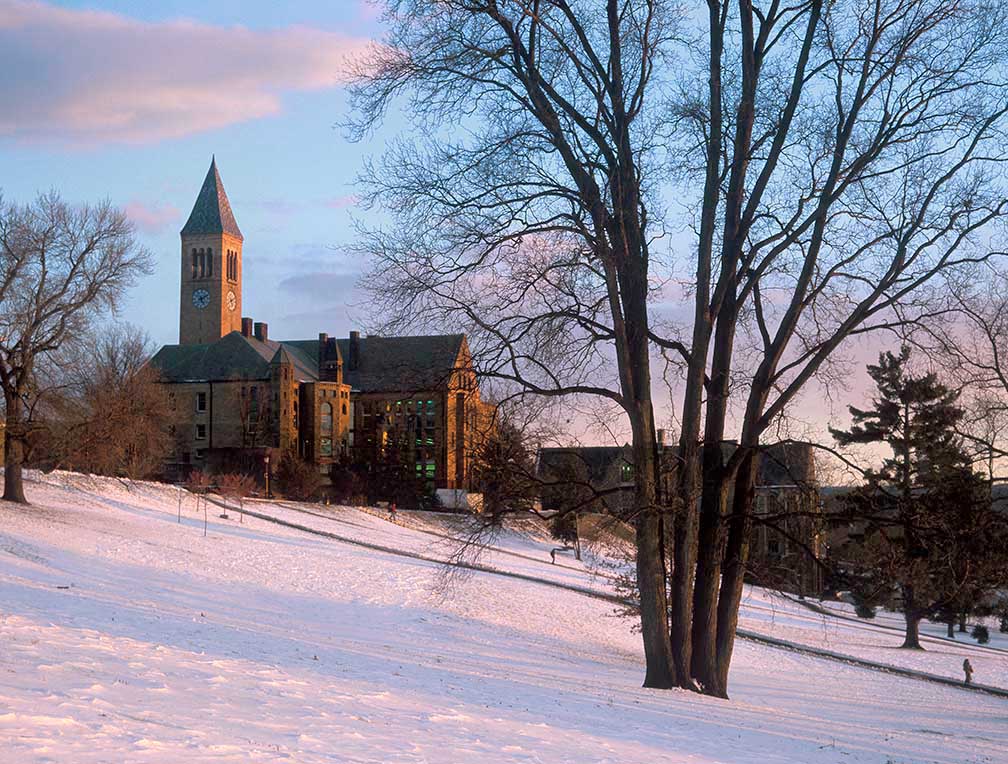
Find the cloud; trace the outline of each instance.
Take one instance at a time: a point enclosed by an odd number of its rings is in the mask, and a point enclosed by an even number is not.
[[[358,196],[354,195],[344,195],[329,199],[324,202],[325,206],[336,210],[344,209],[356,206],[360,201]]]
[[[147,205],[141,201],[130,201],[123,210],[140,231],[147,233],[159,233],[168,225],[181,219],[180,210],[171,204],[153,205]]]
[[[182,19],[152,24],[109,12],[58,8],[44,3],[21,0],[0,0],[0,103],[0,136],[18,140],[84,144],[115,142],[142,143],[177,137],[278,113],[284,92],[330,88],[347,82],[351,60],[366,54],[370,41],[303,26],[263,31],[237,27],[219,27]]]
[[[339,296],[352,292],[355,288],[360,274],[348,273],[314,272],[293,275],[281,280],[278,285],[279,289],[299,298],[321,301],[330,301]]]

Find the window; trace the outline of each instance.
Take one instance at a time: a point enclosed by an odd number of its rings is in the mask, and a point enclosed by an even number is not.
[[[195,396],[195,406],[197,412],[205,412],[207,409],[207,394],[204,392],[197,392]]]
[[[198,274],[198,259],[197,252],[196,248],[192,248],[191,257],[192,279],[196,279]]]
[[[258,386],[252,386],[249,390],[249,422],[257,422],[259,418],[259,407]]]
[[[210,278],[213,274],[213,255],[212,248],[207,248],[206,263],[206,276]]]
[[[320,454],[323,456],[332,456],[333,417],[333,413],[332,404],[325,402],[320,408]]]
[[[195,436],[197,440],[205,440],[207,436],[207,425],[204,423],[197,423],[195,426]]]
[[[625,462],[621,464],[620,472],[621,482],[629,482],[633,480],[633,465],[632,465]]]
[[[206,456],[206,449],[195,449],[194,456],[195,460],[204,460]]]

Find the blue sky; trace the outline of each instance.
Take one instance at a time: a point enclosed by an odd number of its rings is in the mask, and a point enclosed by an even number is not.
[[[303,0],[295,3],[255,0],[129,2],[122,0],[47,2],[0,0],[0,150],[0,188],[8,199],[25,200],[55,187],[67,200],[85,202],[107,198],[126,209],[137,224],[141,240],[155,255],[157,269],[128,295],[121,317],[147,330],[156,345],[178,342],[180,230],[195,200],[213,154],[244,237],[243,313],[268,324],[274,338],[307,338],[321,331],[343,337],[352,329],[370,330],[375,319],[356,286],[363,264],[346,253],[354,238],[355,178],[367,156],[381,155],[387,139],[404,126],[393,115],[366,144],[349,143],[337,125],[348,115],[344,90],[349,62],[382,36],[377,6],[366,0]],[[837,404],[817,398],[802,414],[820,426]],[[878,352],[869,345],[856,352],[867,362]],[[855,389],[867,380],[862,371]]]
[[[313,337],[319,330],[339,335],[366,326],[368,312],[354,288],[360,266],[343,253],[353,238],[354,180],[365,156],[381,151],[384,137],[395,130],[394,122],[365,146],[348,142],[336,124],[347,115],[344,93],[347,60],[381,35],[375,7],[357,0],[288,3],[236,1],[204,3],[177,1],[150,3],[111,1],[47,3],[0,0],[0,70],[16,75],[0,83],[0,96],[8,107],[0,118],[0,187],[8,199],[25,200],[55,187],[70,201],[107,199],[126,208],[137,224],[141,241],[155,254],[156,271],[132,291],[121,316],[145,328],[157,344],[178,341],[179,230],[187,218],[213,153],[244,237],[244,313],[269,323],[275,337]]]

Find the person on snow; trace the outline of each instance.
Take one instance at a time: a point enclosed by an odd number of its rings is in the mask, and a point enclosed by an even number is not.
[[[965,676],[964,684],[969,685],[971,684],[973,672],[973,668],[968,658],[963,660],[963,669]]]

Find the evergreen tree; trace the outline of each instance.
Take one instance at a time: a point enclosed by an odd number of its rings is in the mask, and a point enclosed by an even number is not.
[[[946,582],[939,586],[938,560],[945,566],[956,554],[952,517],[958,506],[966,517],[972,515],[982,488],[960,446],[954,430],[964,413],[956,404],[957,395],[930,373],[916,376],[907,371],[910,349],[904,345],[898,356],[888,352],[881,354],[877,365],[868,365],[868,370],[879,392],[870,409],[849,408],[853,422],[849,431],[830,429],[839,444],[887,444],[893,453],[877,472],[868,472],[866,484],[848,499],[848,509],[866,524],[865,564],[899,587],[906,625],[903,647],[920,649],[919,622],[962,586],[950,568],[944,567]]]

